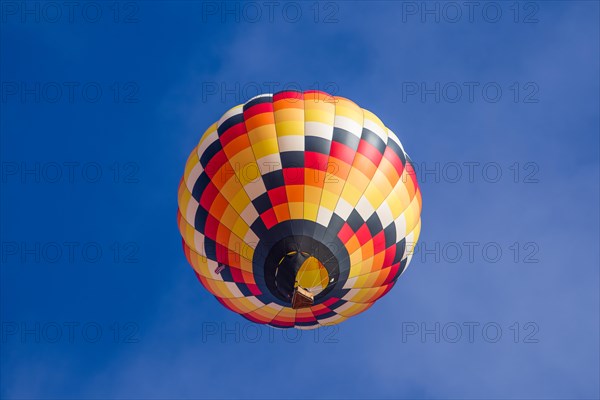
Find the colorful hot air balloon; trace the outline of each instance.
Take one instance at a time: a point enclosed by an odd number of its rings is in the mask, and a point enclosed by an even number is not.
[[[254,322],[281,328],[309,329],[339,323],[366,310],[391,289],[408,264],[420,231],[421,195],[411,162],[396,135],[381,122],[378,117],[347,99],[317,91],[285,92],[261,95],[229,110],[203,134],[188,160],[179,188],[178,222],[186,256],[204,287],[226,307]]]

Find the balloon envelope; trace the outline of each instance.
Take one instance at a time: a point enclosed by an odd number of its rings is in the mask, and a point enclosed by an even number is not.
[[[178,222],[185,254],[202,285],[226,307],[254,322],[284,328],[310,329],[339,323],[366,310],[390,290],[408,265],[420,231],[421,195],[410,160],[396,135],[373,114],[347,99],[317,91],[298,92],[287,91],[258,96],[228,111],[204,133],[188,159],[178,193]]]

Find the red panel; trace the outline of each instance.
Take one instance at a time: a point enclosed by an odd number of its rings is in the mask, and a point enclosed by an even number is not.
[[[293,321],[289,321],[288,319],[275,317],[272,321],[272,323],[278,326],[287,327],[294,327],[294,325],[295,325]]]
[[[310,316],[302,317],[297,314],[295,320],[297,322],[304,322],[306,323],[315,322],[317,321],[315,317],[314,316]]]
[[[329,156],[321,153],[306,151],[305,154],[305,167],[318,170],[325,171],[327,170]]]
[[[266,323],[264,320],[259,319],[256,317],[249,314],[241,314],[242,316],[251,321],[255,323],[263,324]]]
[[[394,286],[395,282],[393,283],[391,283],[386,286],[384,291],[375,299],[373,299],[373,302],[379,299],[389,292],[392,288]]]
[[[260,215],[261,218],[267,229],[269,229],[276,224],[278,223],[277,218],[275,213],[273,209],[271,208],[266,211]]]
[[[285,180],[286,185],[304,185],[304,168],[283,168],[284,182]]]
[[[396,248],[395,244],[390,247],[388,247],[385,251],[385,257],[383,263],[384,266],[390,265],[394,260],[396,252]]]
[[[273,99],[274,102],[282,100],[288,100],[291,102],[295,102],[303,99],[303,97],[304,97],[302,92],[288,91],[285,91],[274,94]]]
[[[377,254],[385,250],[385,235],[383,231],[381,231],[374,237],[373,238],[374,250],[374,254]]]
[[[328,307],[323,307],[319,309],[311,309],[313,315],[317,316],[332,312]]]
[[[419,186],[418,185],[416,174],[413,168],[411,163],[407,161],[406,164],[405,168],[407,173],[411,178],[415,187],[415,188]]]
[[[287,203],[286,186],[282,186],[274,189],[268,190],[268,195],[271,201],[271,204],[274,206],[285,203]]]
[[[234,281],[238,283],[246,283],[244,282],[244,278],[242,272],[242,271],[236,268],[229,268],[229,270]]]
[[[328,307],[334,304],[340,300],[340,299],[336,297],[332,297],[320,304],[327,306]]]
[[[397,155],[392,149],[388,147],[385,151],[384,153],[384,157],[393,165],[399,176],[401,176],[403,171],[404,167],[401,160]]]
[[[202,193],[200,200],[200,204],[205,210],[209,211],[212,204],[217,196],[219,192],[215,185],[211,182],[209,182],[209,183]]]
[[[384,284],[388,284],[393,281],[394,277],[395,279],[399,271],[400,265],[400,263],[395,263],[397,264],[394,264],[389,268],[390,270],[389,274],[384,282]]]
[[[262,102],[264,103],[259,103],[245,110],[244,111],[244,117],[246,120],[251,118],[256,115],[264,113],[273,112],[273,103],[271,102]]]
[[[350,226],[346,223],[344,223],[344,224],[337,236],[341,241],[343,244],[347,243],[350,238],[354,235],[354,232]]]
[[[224,264],[229,264],[229,260],[228,260],[230,252],[229,248],[218,243],[216,243],[215,247],[217,262],[220,262]]]
[[[262,293],[258,286],[255,284],[248,283],[247,286],[250,291],[254,296],[258,296],[262,295]]]
[[[361,140],[358,147],[357,152],[363,155],[370,160],[376,167],[382,159],[382,154],[378,151],[376,147],[373,146],[365,140]]]
[[[355,155],[355,151],[346,145],[336,141],[332,141],[331,143],[330,156],[345,162],[350,165],[351,165]],[[331,160],[334,161],[336,160]]]
[[[227,129],[219,138],[222,147],[224,147],[229,143],[238,137],[247,133],[244,121],[234,125]]]
[[[213,215],[208,214],[205,224],[204,229],[204,235],[209,238],[215,241],[216,241],[217,236],[217,232],[221,221],[217,220]]]
[[[356,233],[357,238],[361,246],[368,242],[372,239],[372,236],[365,222],[359,229]]]

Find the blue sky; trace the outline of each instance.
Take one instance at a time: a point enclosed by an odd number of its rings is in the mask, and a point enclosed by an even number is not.
[[[428,14],[421,2],[300,2],[275,6],[272,18],[264,1],[245,6],[212,2],[79,3],[73,12],[60,2],[57,10],[40,3],[6,2],[1,5],[1,243],[1,398],[270,398],[293,397],[356,398],[599,398],[599,387],[599,8],[596,2],[483,3],[470,14],[462,3],[426,3],[441,15]],[[205,128],[229,108],[269,88],[329,89],[376,113],[399,137],[418,168],[423,193],[422,240],[429,252],[418,251],[408,269],[391,292],[363,314],[319,334],[303,332],[300,337],[254,326],[219,305],[198,283],[184,257],[176,224],[177,188],[186,158]],[[455,340],[456,325],[462,334]]]

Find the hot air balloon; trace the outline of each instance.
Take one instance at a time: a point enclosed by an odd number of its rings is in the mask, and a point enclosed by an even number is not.
[[[411,162],[397,136],[375,115],[347,99],[318,91],[285,91],[261,95],[231,109],[206,130],[189,156],[178,190],[178,224],[185,254],[201,283],[221,304],[251,321],[279,328],[311,329],[339,323],[368,309],[391,289],[409,264],[420,230],[421,194]]]

